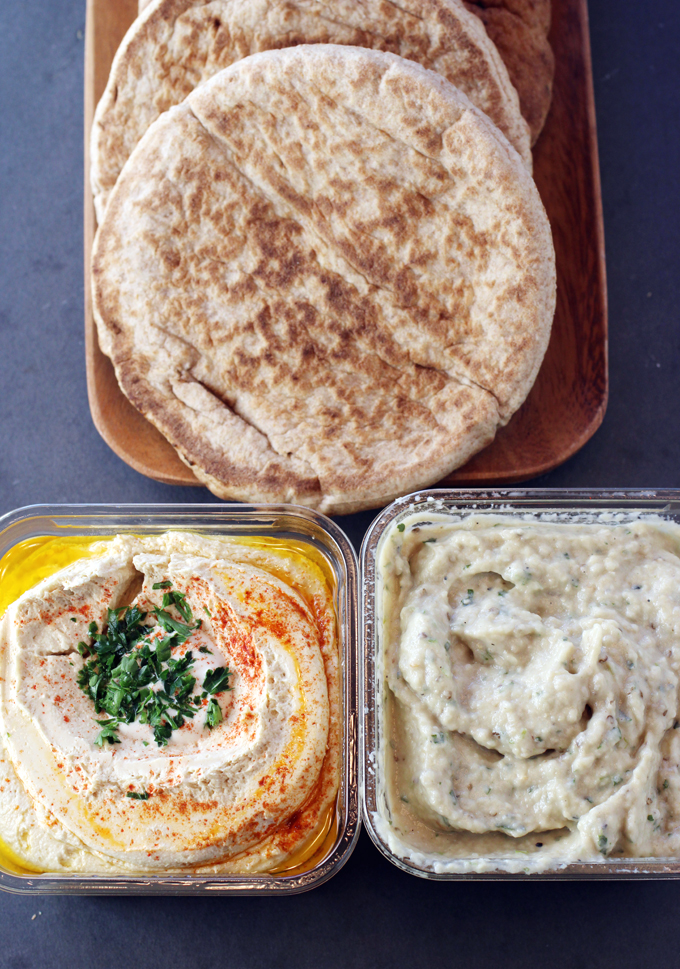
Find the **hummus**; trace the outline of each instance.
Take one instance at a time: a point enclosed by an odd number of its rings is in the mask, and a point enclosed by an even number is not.
[[[0,626],[0,836],[8,855],[29,871],[241,873],[284,869],[310,854],[331,825],[339,779],[341,722],[336,627],[332,594],[319,566],[292,547],[259,546],[183,533],[148,537],[121,536],[95,544],[89,553],[21,595],[7,610]],[[106,650],[114,643],[117,617],[130,621],[141,614],[135,633],[118,633],[119,652],[105,691],[99,676]],[[143,685],[126,693],[124,671]],[[148,683],[143,684],[143,656],[149,657]]]
[[[374,823],[394,854],[419,867],[437,872],[540,871],[579,862],[676,857],[680,854],[680,727],[678,701],[680,666],[680,527],[660,519],[595,519],[572,524],[548,518],[416,514],[389,529],[379,546],[377,611],[385,684],[380,811]]]

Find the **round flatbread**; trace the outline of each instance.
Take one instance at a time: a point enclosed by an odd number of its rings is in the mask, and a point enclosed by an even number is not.
[[[181,102],[199,83],[238,60],[253,53],[311,43],[352,45],[393,52],[437,71],[465,92],[497,125],[531,167],[530,134],[520,110],[519,101],[501,57],[477,17],[468,12],[459,0],[401,0],[400,4],[375,0],[221,0],[155,0],[132,25],[114,59],[107,87],[97,108],[92,131],[92,186],[97,217],[101,221],[109,193],[129,155],[151,123],[164,111]]]
[[[217,74],[151,127],[129,159],[113,192],[94,247],[92,274],[94,311],[103,351],[111,357],[122,389],[134,405],[160,429],[199,478],[221,497],[253,501],[289,501],[340,513],[381,505],[396,495],[436,482],[488,443],[523,401],[535,378],[549,338],[555,299],[554,253],[549,225],[535,185],[520,157],[487,118],[442,77],[394,55],[357,48],[316,45],[256,54]]]
[[[548,39],[551,17],[551,0],[465,0],[466,7],[480,18],[484,24],[488,34],[495,44],[507,68],[510,78],[518,93],[522,114],[530,126],[532,146],[536,141],[544,126],[551,102],[554,71],[554,55]]]

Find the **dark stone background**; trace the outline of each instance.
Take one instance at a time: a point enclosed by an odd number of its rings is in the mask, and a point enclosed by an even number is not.
[[[442,963],[474,966],[641,967],[678,964],[680,882],[428,883],[402,873],[385,861],[363,833],[355,853],[335,879],[304,896],[274,899],[0,897],[0,967],[214,966],[264,967],[293,966],[419,967]],[[0,9],[0,514],[30,503],[213,501],[205,490],[166,487],[140,476],[121,462],[100,439],[89,417],[84,370],[82,241],[84,0],[4,0]],[[680,306],[680,6],[677,1],[589,0],[606,235],[610,318],[610,401],[604,423],[591,441],[565,465],[531,484],[544,487],[680,487],[679,416]],[[340,520],[357,546],[373,512]]]

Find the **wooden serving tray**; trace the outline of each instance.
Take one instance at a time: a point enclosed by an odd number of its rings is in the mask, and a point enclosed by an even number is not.
[[[558,466],[584,445],[603,421],[608,392],[606,271],[593,86],[586,0],[554,0],[550,39],[556,58],[554,94],[549,117],[534,152],[535,178],[552,226],[557,262],[557,306],[550,343],[538,378],[523,406],[497,435],[493,443],[445,479],[445,484],[461,486],[510,484],[533,478]],[[137,12],[138,0],[87,0],[87,22],[85,75],[85,203],[84,207],[86,364],[89,401],[95,427],[112,449],[134,469],[165,484],[198,485],[197,479],[159,432],[131,406],[120,390],[111,363],[100,351],[92,312],[89,265],[96,224],[89,178],[89,135],[96,104],[104,90],[114,53]]]

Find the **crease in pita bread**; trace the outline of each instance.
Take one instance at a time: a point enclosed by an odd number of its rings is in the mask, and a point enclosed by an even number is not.
[[[292,501],[339,514],[376,506],[399,494],[433,483],[485,446],[523,401],[535,377],[549,337],[555,298],[554,256],[548,223],[534,183],[520,157],[484,114],[440,76],[396,55],[357,48],[317,45],[255,54],[213,77],[154,123],[131,155],[112,194],[92,255],[93,303],[102,348],[111,358],[123,391],[218,496],[251,501]]]

